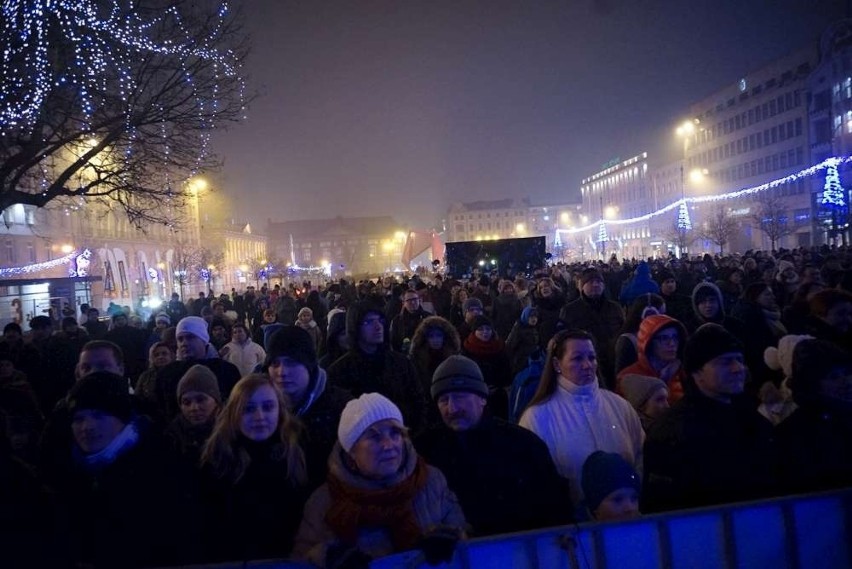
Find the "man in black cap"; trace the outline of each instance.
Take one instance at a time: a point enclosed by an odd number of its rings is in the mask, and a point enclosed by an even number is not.
[[[666,308],[665,313],[683,323],[690,331],[696,329],[695,319],[692,308],[691,301],[689,297],[678,292],[678,283],[674,273],[668,269],[662,269],[656,275],[656,279],[660,287],[660,296],[664,299]]]
[[[477,536],[514,532],[568,523],[573,519],[567,481],[559,476],[545,444],[532,432],[491,416],[486,410],[488,391],[481,372],[474,361],[461,355],[453,355],[440,364],[433,375],[431,393],[442,418],[442,424],[424,433],[413,441],[418,452],[430,464],[440,469],[447,478],[448,484],[458,497],[468,522]]]
[[[743,391],[747,374],[742,345],[736,337],[717,324],[704,324],[690,337],[685,348],[685,369],[691,381],[684,385],[685,395],[651,428],[645,443],[643,511],[649,512],[697,507],[761,498],[773,493],[775,484],[773,474],[775,458],[771,424],[757,413],[755,403],[744,399]]]
[[[559,318],[567,327],[584,330],[592,334],[596,343],[599,371],[602,375],[607,386],[613,387],[615,378],[614,362],[615,358],[615,342],[624,323],[624,312],[619,304],[605,297],[604,278],[600,271],[592,266],[582,272],[580,276],[580,298],[567,304],[560,312]]]

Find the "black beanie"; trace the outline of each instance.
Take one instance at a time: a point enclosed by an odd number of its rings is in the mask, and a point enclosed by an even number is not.
[[[68,408],[71,415],[80,410],[98,410],[115,417],[125,423],[129,422],[132,415],[132,405],[127,380],[119,375],[108,372],[100,371],[88,375],[80,379],[72,388],[68,397]]]
[[[641,490],[641,481],[635,470],[626,460],[616,453],[609,453],[598,450],[589,455],[582,466],[581,485],[583,491],[585,503],[590,512],[594,512],[605,498],[613,492],[622,488],[634,488],[638,494]]]
[[[308,369],[313,377],[318,364],[314,341],[306,330],[297,326],[285,326],[273,334],[270,339],[266,360],[266,368],[272,360],[281,357],[289,358],[298,362]]]
[[[740,341],[732,334],[720,325],[712,323],[708,323],[699,327],[687,341],[684,352],[684,367],[686,372],[690,374],[701,369],[706,363],[726,353],[736,352],[743,353],[744,349]]]
[[[666,280],[675,279],[675,275],[671,270],[667,269],[663,269],[658,272],[656,276],[656,280],[658,284],[662,285]]]

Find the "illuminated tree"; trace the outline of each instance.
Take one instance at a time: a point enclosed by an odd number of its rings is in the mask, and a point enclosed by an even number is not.
[[[239,19],[224,2],[209,0],[10,0],[2,3],[0,69],[0,211],[14,204],[42,207],[56,201],[85,199],[119,207],[137,227],[147,222],[175,224],[188,196],[185,180],[197,172],[215,167],[215,158],[207,152],[211,129],[242,118],[245,102],[241,67],[247,48]]]

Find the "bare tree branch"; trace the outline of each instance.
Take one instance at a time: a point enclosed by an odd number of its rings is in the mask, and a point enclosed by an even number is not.
[[[724,248],[732,239],[736,234],[739,228],[739,224],[729,213],[725,207],[720,205],[707,218],[698,234],[702,238],[710,241],[719,247],[720,253],[724,253]]]
[[[755,200],[755,206],[751,218],[757,228],[764,233],[771,243],[771,249],[776,250],[777,243],[782,237],[795,233],[795,226],[789,222],[788,208],[780,197],[770,192],[762,192]]]

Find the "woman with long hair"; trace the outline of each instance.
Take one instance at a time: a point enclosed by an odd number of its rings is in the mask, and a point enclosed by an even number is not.
[[[241,379],[235,386],[224,408],[218,416],[213,432],[204,448],[201,458],[203,503],[207,508],[206,544],[210,561],[228,561],[286,557],[289,553],[307,495],[307,478],[304,454],[299,445],[300,424],[288,409],[283,393],[267,375],[251,374]]]
[[[581,471],[586,458],[596,450],[618,453],[640,473],[642,465],[642,449],[644,434],[638,415],[628,402],[621,397],[599,386],[598,367],[595,347],[591,334],[582,330],[564,330],[557,333],[550,342],[544,369],[537,391],[521,418],[519,424],[537,434],[547,445],[560,474],[570,481],[572,502],[576,508],[582,501]]]

